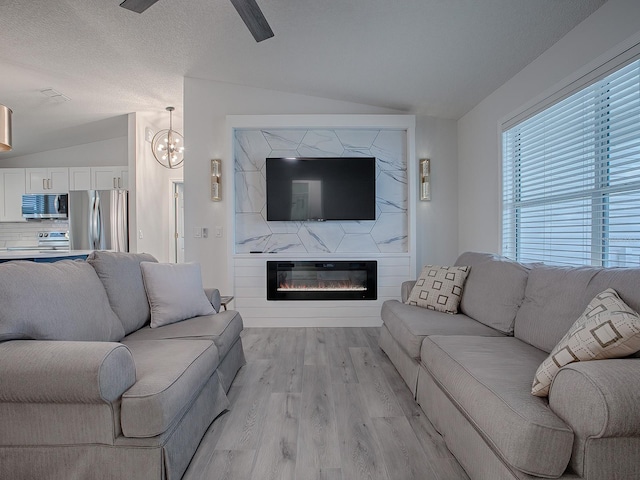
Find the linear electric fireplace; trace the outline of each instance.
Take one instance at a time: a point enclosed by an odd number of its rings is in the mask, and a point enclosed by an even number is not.
[[[267,300],[377,300],[377,261],[267,261]]]

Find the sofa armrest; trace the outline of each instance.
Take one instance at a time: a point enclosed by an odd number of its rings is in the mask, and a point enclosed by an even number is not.
[[[552,384],[549,397],[549,407],[572,428],[578,437],[602,438],[607,437],[629,437],[640,436],[640,358],[628,358],[578,362],[567,365],[559,371]]]
[[[216,288],[205,288],[204,290],[207,297],[213,306],[217,314],[220,311],[221,301],[220,291]]]
[[[416,282],[416,280],[412,280],[410,281],[406,281],[402,283],[401,288],[401,297],[403,304],[404,302],[405,304],[409,297],[410,293],[414,286]]]
[[[124,344],[109,342],[54,341],[16,340],[0,343],[0,402],[29,403],[110,403],[116,400],[136,382],[136,371],[133,358],[128,348]]]

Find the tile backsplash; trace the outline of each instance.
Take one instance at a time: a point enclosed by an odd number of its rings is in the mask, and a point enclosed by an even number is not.
[[[38,242],[37,233],[41,231],[68,231],[68,220],[45,220],[39,221],[34,221],[0,223],[0,248],[31,246],[36,246]]]

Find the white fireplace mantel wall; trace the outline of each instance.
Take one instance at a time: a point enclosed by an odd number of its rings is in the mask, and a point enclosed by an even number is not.
[[[241,311],[246,327],[331,326],[376,326],[380,324],[380,308],[384,300],[398,298],[400,282],[415,277],[416,253],[416,213],[414,203],[416,196],[415,117],[411,115],[227,115],[227,157],[234,160],[234,173],[223,177],[225,191],[235,200],[227,203],[227,231],[235,233],[234,240],[229,243],[229,258],[233,259],[229,273],[236,299],[235,308]],[[264,208],[264,161],[269,156],[292,156],[375,156],[377,168],[377,212],[375,222],[266,222]],[[378,264],[378,300],[363,301],[266,301],[266,260],[305,260],[322,259],[376,260]],[[250,251],[266,252],[252,255]]]

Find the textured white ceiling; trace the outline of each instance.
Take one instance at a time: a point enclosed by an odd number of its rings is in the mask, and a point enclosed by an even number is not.
[[[228,0],[161,0],[141,15],[119,7],[119,0],[0,0],[0,102],[14,109],[14,151],[1,157],[13,156],[126,135],[126,113],[137,111],[164,111],[164,106],[175,105],[181,115],[183,76],[188,76],[381,106],[408,112],[457,119],[524,67],[605,2],[601,0],[257,0],[276,36],[257,44]],[[54,88],[72,99],[69,103],[54,103],[39,93],[44,88]]]

